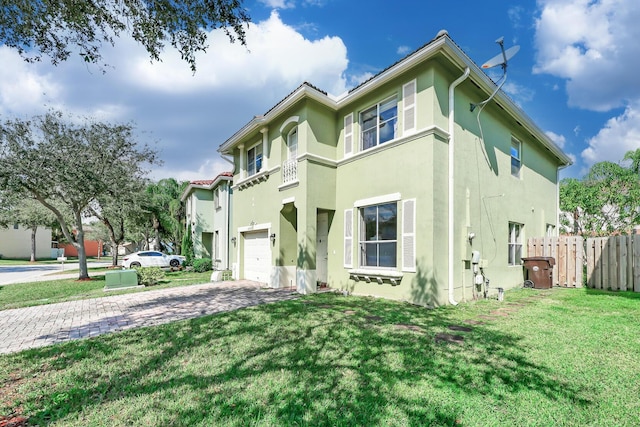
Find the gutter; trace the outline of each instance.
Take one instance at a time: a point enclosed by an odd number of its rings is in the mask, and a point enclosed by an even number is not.
[[[449,106],[448,119],[449,142],[448,153],[448,176],[449,180],[448,187],[448,289],[449,303],[455,306],[459,303],[454,299],[454,204],[454,175],[455,133],[454,129],[455,123],[455,95],[454,97],[455,88],[469,76],[470,72],[469,67],[466,67],[464,73],[449,86],[449,97],[448,102]]]

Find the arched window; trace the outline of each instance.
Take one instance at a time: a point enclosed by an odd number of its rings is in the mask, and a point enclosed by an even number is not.
[[[288,133],[287,137],[288,159],[293,160],[297,159],[298,141],[298,136],[297,127],[295,127]]]

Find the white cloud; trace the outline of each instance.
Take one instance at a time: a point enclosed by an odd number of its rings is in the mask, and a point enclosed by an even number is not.
[[[210,33],[211,46],[210,53],[198,57],[198,70],[194,76],[187,72],[187,66],[175,52],[167,51],[161,64],[150,64],[143,51],[134,60],[134,73],[129,77],[134,81],[145,85],[150,89],[172,92],[188,92],[235,87],[247,89],[255,89],[267,87],[279,87],[283,95],[304,81],[308,81],[324,90],[334,94],[343,92],[346,87],[346,81],[343,75],[348,65],[346,46],[339,37],[326,37],[316,40],[306,39],[292,27],[283,23],[277,12],[273,11],[269,19],[248,27],[246,35],[247,43],[246,48],[237,43],[231,45],[221,31]]]
[[[537,0],[541,10],[536,23],[535,43],[537,54],[534,72],[550,74],[567,80],[566,88],[571,106],[600,111],[607,111],[616,107],[624,106],[640,97],[640,83],[637,78],[637,70],[640,65],[640,45],[637,41],[640,37],[640,3],[636,0]]]
[[[640,104],[628,107],[622,115],[610,119],[603,128],[593,137],[588,140],[589,147],[582,152],[582,158],[588,165],[605,160],[616,162],[621,161],[627,151],[635,150],[640,148]]]
[[[546,134],[558,147],[562,148],[565,146],[566,142],[566,138],[562,135],[557,134],[551,131],[547,131]]]
[[[20,114],[31,113],[34,109],[40,111],[44,110],[46,105],[53,106],[56,98],[60,95],[62,88],[50,74],[38,74],[36,70],[24,61],[15,51],[4,46],[0,46],[0,92],[0,113],[9,113]]]
[[[522,27],[521,20],[522,22],[522,15],[524,12],[524,8],[521,6],[513,6],[515,7],[510,7],[507,11],[507,13],[508,17],[512,24],[513,28],[518,28]]]
[[[396,52],[400,55],[406,55],[411,52],[411,48],[408,46],[404,45],[398,47]]]
[[[307,81],[333,94],[340,94],[347,89],[346,71],[348,64],[346,47],[340,38],[327,36],[319,39],[306,38],[292,27],[283,22],[275,11],[267,20],[251,24],[247,32],[248,48],[232,43],[220,32],[212,32],[208,52],[197,57],[197,72],[193,76],[187,64],[169,47],[162,55],[162,62],[150,63],[148,55],[136,42],[123,37],[118,39],[116,47],[105,46],[102,51],[106,62],[111,65],[104,75],[98,67],[88,66],[76,57],[55,67],[46,62],[31,64],[25,63],[15,52],[0,46],[0,115],[21,117],[40,114],[50,107],[62,109],[71,116],[88,117],[114,122],[134,122],[139,140],[158,148],[165,165],[152,171],[152,177],[157,179],[172,176],[180,180],[209,179],[224,171],[230,170],[230,165],[218,157],[217,147],[254,116],[265,112],[303,82]]]
[[[535,92],[534,90],[528,87],[520,85],[512,81],[506,81],[502,89],[513,98],[514,101],[519,105],[521,105],[532,100],[534,98]]]
[[[284,9],[295,8],[295,2],[292,0],[258,0],[266,6],[270,8],[277,9]]]

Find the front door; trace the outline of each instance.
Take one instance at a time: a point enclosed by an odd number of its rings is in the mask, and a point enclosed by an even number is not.
[[[322,212],[317,214],[317,222],[316,261],[316,267],[317,279],[320,285],[326,285],[328,278],[328,235],[329,219],[328,212]]]

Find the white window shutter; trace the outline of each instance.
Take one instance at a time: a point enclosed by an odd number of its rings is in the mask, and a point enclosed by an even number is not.
[[[416,270],[416,217],[416,198],[402,201],[403,212],[402,233],[402,271],[415,272]]]
[[[403,135],[406,135],[416,131],[416,87],[417,86],[416,79],[402,86],[403,106]]]
[[[352,113],[344,117],[344,150],[345,158],[353,154],[353,113]]]
[[[353,253],[353,209],[348,209],[344,211],[344,268],[351,268],[353,265],[352,257]]]

